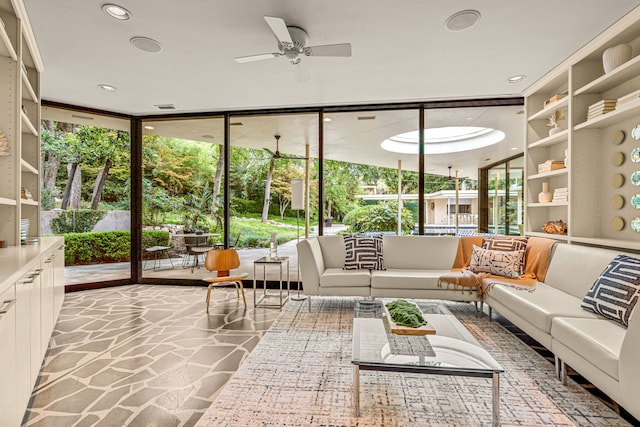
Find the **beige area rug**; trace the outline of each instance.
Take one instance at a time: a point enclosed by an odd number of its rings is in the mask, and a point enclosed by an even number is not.
[[[216,398],[197,425],[210,427],[235,426],[473,426],[491,425],[491,381],[486,379],[361,371],[361,418],[352,417],[352,393],[351,330],[355,298],[313,298],[312,313],[307,312],[307,302],[288,302],[279,318]],[[496,322],[474,317],[472,305],[451,303],[447,306],[506,370],[501,379],[501,425],[554,426],[625,426],[629,424],[574,382],[564,386],[554,377],[554,366]]]

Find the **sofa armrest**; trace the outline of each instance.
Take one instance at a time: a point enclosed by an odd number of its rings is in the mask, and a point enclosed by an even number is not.
[[[621,348],[619,364],[619,374],[621,390],[621,394],[624,400],[620,399],[619,403],[635,417],[640,420],[640,407],[637,400],[640,395],[640,365],[638,362],[640,359],[640,309],[636,307],[629,320],[629,324]]]
[[[298,259],[303,288],[306,295],[319,295],[320,276],[325,271],[325,266],[320,246],[317,238],[311,238],[300,241],[297,244]]]

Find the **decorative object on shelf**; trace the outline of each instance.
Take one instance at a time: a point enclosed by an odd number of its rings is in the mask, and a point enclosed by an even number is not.
[[[632,49],[630,45],[624,43],[611,47],[605,50],[602,57],[603,63],[604,72],[608,73],[626,62],[631,59],[632,55]]]
[[[632,128],[631,135],[634,140],[640,140],[640,125],[637,125]]]
[[[633,163],[639,163],[640,161],[640,147],[636,147],[631,151],[630,156],[630,158]]]
[[[635,217],[632,219],[630,224],[632,229],[636,232],[640,232],[640,217]]]
[[[0,130],[0,155],[8,155],[8,140],[5,134]]]
[[[613,218],[611,224],[613,229],[617,231],[620,231],[624,229],[625,223],[624,219],[621,217],[618,216]]]
[[[563,164],[565,168],[568,167],[568,149],[565,149],[564,152],[564,156],[565,156],[563,160]]]
[[[611,162],[613,166],[619,167],[620,166],[624,163],[625,159],[625,154],[621,152],[617,152],[612,155],[612,157]]]
[[[544,181],[543,183],[542,181],[542,190],[538,195],[538,201],[541,203],[547,203],[552,201],[553,197],[552,193],[549,190],[549,183],[548,181]]]
[[[8,245],[6,240],[0,240],[0,248],[7,248]]]
[[[542,173],[549,172],[554,170],[561,169],[565,168],[565,164],[564,161],[547,160],[547,161],[538,165],[538,173]]]
[[[612,183],[613,187],[618,188],[622,187],[624,184],[625,179],[624,175],[620,173],[617,173],[613,175],[612,179]]]
[[[542,226],[542,230],[547,233],[552,234],[559,234],[566,235],[568,228],[566,223],[562,220],[555,221],[551,221],[546,223]]]
[[[30,225],[30,220],[28,219],[21,219],[20,224],[20,229],[21,243],[24,244],[28,238]]]
[[[611,204],[614,209],[620,209],[624,206],[625,200],[623,196],[621,195],[614,195],[611,200]]]
[[[566,129],[559,123],[566,120],[566,114],[561,110],[559,109],[554,111],[554,113],[549,117],[547,122],[547,126],[551,128],[549,131],[550,136],[562,131]]]
[[[611,138],[611,142],[615,145],[620,145],[625,140],[626,136],[625,132],[621,130],[618,130],[613,133]]]
[[[567,93],[568,92],[563,92],[565,93],[557,94],[556,94],[545,100],[543,104],[543,108],[544,108],[551,105],[551,104],[556,102],[566,97]]]
[[[27,187],[22,187],[21,190],[21,198],[25,200],[34,200],[30,191],[25,188]]]
[[[631,183],[635,186],[639,186],[640,184],[640,171],[635,171],[631,174],[630,179]]]
[[[589,120],[607,113],[615,110],[616,106],[617,100],[613,99],[604,99],[593,104],[588,107],[588,112],[587,119]]]
[[[562,188],[556,188],[553,193],[553,197],[552,202],[556,203],[559,202],[567,202],[568,200],[568,189],[569,188],[566,187]]]
[[[640,194],[634,194],[631,199],[631,204],[634,208],[639,209],[640,209]]]
[[[640,100],[640,90],[636,90],[636,91],[630,93],[619,98],[618,97],[617,104],[618,106],[622,106],[625,104],[633,102]]]

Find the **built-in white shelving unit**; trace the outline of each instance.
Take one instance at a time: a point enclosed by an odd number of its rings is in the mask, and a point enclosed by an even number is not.
[[[0,158],[0,219],[0,240],[6,240],[9,246],[21,245],[21,220],[29,219],[29,237],[40,237],[40,231],[40,113],[40,76],[43,66],[22,0],[0,0],[0,73],[3,77],[0,81],[0,129],[6,136],[8,143],[8,149]],[[32,198],[23,198],[22,194],[29,194]]]
[[[640,149],[640,131],[636,140],[631,136],[635,125],[640,125],[640,95],[630,102],[618,103],[613,111],[589,118],[589,107],[602,100],[617,99],[640,90],[640,7],[638,7],[585,46],[525,91],[525,107],[527,119],[525,160],[526,216],[525,231],[527,235],[550,237],[569,243],[585,244],[640,251],[640,232],[635,231],[632,222],[640,231],[640,203],[632,203],[635,195],[640,202],[640,179],[631,179],[632,172],[640,171],[640,161],[636,162],[631,150]],[[605,50],[622,43],[631,45],[633,53],[632,58],[607,73],[604,72],[602,57]],[[568,200],[564,202],[539,203],[538,197],[543,183],[548,181],[551,193],[557,188],[568,188]],[[566,120],[562,125],[565,129],[550,135],[547,120],[557,109],[565,112]],[[568,224],[567,235],[543,233],[542,227],[546,222],[561,220]],[[548,160],[563,161],[566,155],[565,168],[539,173],[538,165]],[[546,102],[557,95],[564,95],[561,99],[551,103]],[[620,132],[625,132],[621,143]]]

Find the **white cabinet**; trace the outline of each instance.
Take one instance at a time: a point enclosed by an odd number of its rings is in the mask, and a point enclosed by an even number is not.
[[[65,295],[65,286],[64,269],[65,265],[64,252],[64,245],[60,244],[56,249],[53,255],[54,283],[54,313],[59,313],[63,304]]]
[[[53,254],[51,254],[40,261],[41,313],[41,345],[43,356],[47,349],[52,332],[55,325],[55,321],[57,316],[54,312],[54,279]]]
[[[3,134],[0,138],[0,216],[3,220],[0,224],[0,240],[6,240],[10,246],[21,245],[21,220],[29,220],[29,237],[40,237],[40,184],[39,180],[40,162],[40,77],[43,67],[22,1],[23,0],[0,0],[0,76],[0,130]]]
[[[632,130],[640,123],[640,10],[639,6],[609,28],[525,91],[525,105],[527,120],[525,160],[526,187],[526,234],[550,237],[569,242],[636,250],[640,249],[640,232],[640,139],[632,138]],[[622,43],[630,44],[635,56],[608,73],[604,73],[602,57],[605,50]],[[568,188],[568,200],[559,202],[540,203],[537,196],[546,180],[551,189]],[[546,122],[557,109],[566,113],[565,130],[550,135]],[[547,234],[542,231],[542,224],[560,219],[569,225],[567,235]],[[548,160],[563,161],[567,153],[566,169],[542,173],[537,172],[538,165]],[[545,101],[556,95],[565,95],[562,99],[545,105]],[[627,95],[632,99],[628,103],[620,100]],[[597,105],[610,104],[604,110]]]
[[[17,406],[17,400],[16,391],[12,385],[16,383],[16,361],[19,356],[16,351],[16,297],[15,286],[11,286],[0,295],[0,378],[2,378],[2,385],[0,388],[0,426],[18,426],[21,420],[22,414]]]

